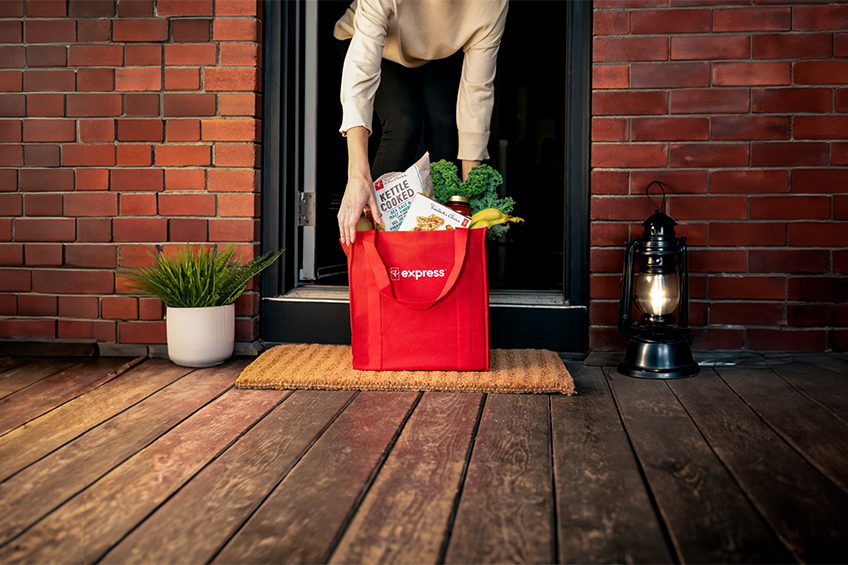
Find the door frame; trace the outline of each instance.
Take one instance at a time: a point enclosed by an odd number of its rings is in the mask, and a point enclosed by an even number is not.
[[[275,267],[263,271],[261,283],[260,339],[269,344],[287,342],[350,343],[350,321],[346,287],[310,288],[299,286],[300,232],[296,219],[300,194],[304,189],[304,78],[306,70],[305,28],[306,12],[303,1],[264,2],[264,47],[261,247],[263,251],[287,249]],[[564,293],[490,293],[491,347],[550,349],[572,357],[581,357],[588,351],[589,257],[589,182],[591,135],[592,1],[568,1],[566,56],[565,192],[563,216],[564,222]]]

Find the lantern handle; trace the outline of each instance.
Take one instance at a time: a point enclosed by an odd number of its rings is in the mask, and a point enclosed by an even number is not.
[[[661,212],[664,207],[666,199],[666,195],[663,184],[660,181],[654,180],[647,186],[646,191],[646,195],[655,207],[658,212]],[[660,188],[662,192],[662,200],[659,207],[650,196],[649,193],[650,188],[653,184],[657,184]]]

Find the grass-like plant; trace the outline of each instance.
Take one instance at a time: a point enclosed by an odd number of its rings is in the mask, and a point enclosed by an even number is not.
[[[219,252],[217,245],[210,251],[202,247],[193,248],[189,246],[177,252],[176,257],[169,257],[160,250],[157,254],[150,253],[157,263],[153,266],[124,269],[118,272],[129,279],[128,286],[144,294],[157,296],[169,307],[190,308],[228,305],[236,301],[243,293],[249,281],[276,260],[284,251],[268,252],[241,265],[242,253],[234,260],[235,246],[231,244]]]

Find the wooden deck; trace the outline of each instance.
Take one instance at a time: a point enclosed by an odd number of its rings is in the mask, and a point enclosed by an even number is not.
[[[0,563],[403,563],[848,562],[848,364],[845,357],[818,355],[779,360],[770,366],[707,366],[697,378],[665,382],[620,377],[613,369],[566,362],[576,381],[578,396],[237,390],[232,383],[248,359],[235,359],[215,369],[188,370],[157,359],[0,358]]]

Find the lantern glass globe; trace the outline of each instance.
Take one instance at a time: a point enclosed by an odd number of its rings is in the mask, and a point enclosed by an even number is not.
[[[680,299],[680,281],[677,273],[659,274],[640,273],[636,278],[635,290],[637,302],[643,311],[653,316],[664,316],[672,313],[678,306]]]

